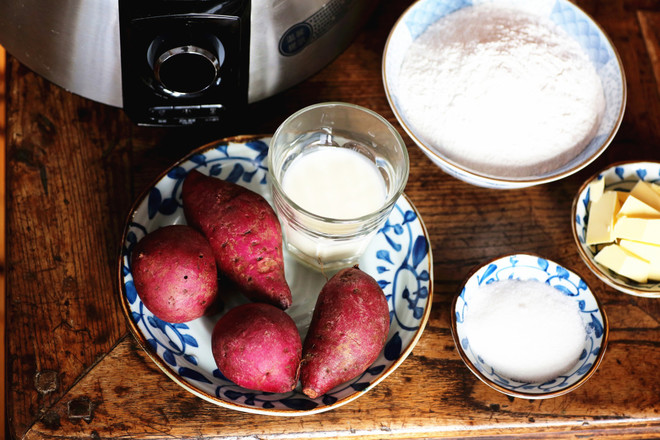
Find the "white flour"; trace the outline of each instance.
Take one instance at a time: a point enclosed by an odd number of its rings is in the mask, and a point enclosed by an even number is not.
[[[559,168],[584,148],[597,129],[605,106],[602,84],[593,66],[579,45],[560,28],[548,20],[520,11],[485,4],[462,9],[433,24],[411,44],[402,63],[397,90],[402,113],[420,137],[450,159],[475,171],[497,176],[518,177],[539,174]]]

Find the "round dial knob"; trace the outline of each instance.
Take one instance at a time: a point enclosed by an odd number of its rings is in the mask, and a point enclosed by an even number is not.
[[[152,44],[149,51],[150,62],[157,87],[167,94],[177,97],[196,95],[219,83],[220,79],[220,68],[224,60],[224,49],[218,38],[211,37],[197,43],[168,43],[166,38],[157,38]]]

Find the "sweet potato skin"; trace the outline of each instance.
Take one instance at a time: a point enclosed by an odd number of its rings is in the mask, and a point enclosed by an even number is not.
[[[212,335],[212,350],[217,366],[224,376],[238,385],[249,389],[267,392],[281,393],[293,390],[297,386],[302,347],[301,339],[293,319],[281,309],[266,303],[249,303],[232,308],[216,323]]]
[[[341,270],[328,281],[322,289],[318,298],[307,335],[304,342],[300,376],[303,393],[312,398],[322,395],[338,385],[354,378],[365,371],[376,359],[384,346],[389,330],[390,321],[387,301],[381,288],[375,280],[356,266]]]
[[[251,301],[270,303],[282,309],[288,308],[292,302],[291,291],[285,279],[281,227],[274,210],[262,196],[237,184],[205,175],[196,170],[191,170],[183,182],[182,193],[184,213],[189,224],[202,232],[210,242],[219,270],[235,283]]]
[[[154,315],[162,320],[173,323],[184,323],[203,316],[212,305],[218,293],[217,268],[210,244],[202,234],[187,225],[171,225],[156,230],[144,236],[136,245],[132,253],[132,272],[135,288],[144,304]]]

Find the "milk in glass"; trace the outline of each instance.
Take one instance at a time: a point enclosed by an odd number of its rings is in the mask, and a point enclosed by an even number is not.
[[[292,201],[307,211],[319,216],[335,219],[353,219],[367,215],[380,209],[386,198],[386,188],[384,180],[376,166],[365,156],[351,149],[332,147],[321,147],[309,153],[298,156],[287,169],[282,182],[283,190]]]

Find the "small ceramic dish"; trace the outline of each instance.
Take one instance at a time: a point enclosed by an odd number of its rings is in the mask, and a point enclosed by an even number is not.
[[[136,201],[126,222],[118,264],[119,299],[131,332],[158,367],[172,380],[190,392],[214,404],[243,412],[285,416],[300,416],[331,410],[354,400],[373,388],[402,364],[421,336],[431,311],[433,282],[432,258],[429,236],[417,211],[405,195],[399,198],[391,214],[377,233],[358,263],[361,269],[375,278],[385,293],[390,309],[390,330],[384,349],[374,363],[362,374],[316,399],[310,399],[301,392],[300,387],[289,393],[277,394],[260,392],[239,387],[224,377],[217,368],[211,352],[211,333],[215,323],[229,308],[248,301],[239,292],[223,292],[219,312],[182,324],[172,324],[158,319],[143,304],[133,283],[130,258],[135,245],[146,234],[162,226],[173,224],[185,224],[181,198],[181,185],[188,171],[195,169],[218,178],[229,180],[261,194],[272,204],[267,178],[267,156],[270,137],[246,136],[221,140],[204,146],[192,152],[164,172]],[[284,250],[285,275],[293,294],[293,304],[287,311],[296,324],[303,339],[306,334],[317,296],[326,279],[321,273],[304,266]]]
[[[594,20],[568,0],[481,0],[467,1],[435,0],[417,0],[405,11],[394,26],[385,45],[382,63],[382,76],[387,99],[399,123],[419,148],[438,166],[447,174],[471,184],[484,187],[505,189],[526,187],[558,180],[579,171],[594,160],[607,148],[617,132],[623,117],[627,92],[624,71],[619,55],[608,37]],[[409,120],[402,110],[401,96],[397,89],[401,68],[408,50],[415,40],[430,26],[458,10],[483,3],[504,4],[531,12],[556,24],[577,41],[592,62],[602,83],[606,101],[604,113],[595,133],[584,149],[559,168],[542,173],[516,177],[488,174],[471,168],[448,157],[440,148],[424,138],[419,127],[419,121]]]
[[[580,256],[591,271],[605,283],[617,290],[631,295],[652,298],[660,298],[660,282],[639,283],[618,274],[598,263],[594,259],[597,250],[592,246],[586,244],[586,232],[589,219],[589,207],[591,202],[590,183],[599,179],[605,179],[604,190],[630,191],[639,180],[660,184],[660,162],[650,162],[623,162],[614,164],[603,170],[588,180],[582,185],[573,201],[571,214],[572,218],[571,224],[573,236]]]
[[[472,272],[464,283],[459,294],[454,298],[452,306],[451,327],[453,339],[460,355],[467,367],[483,382],[497,391],[511,396],[532,399],[542,399],[556,397],[570,392],[582,385],[593,375],[603,358],[607,343],[609,330],[607,317],[598,300],[581,277],[556,263],[536,255],[524,254],[511,254],[494,259]],[[522,280],[536,280],[552,286],[574,301],[587,331],[583,351],[576,363],[564,373],[542,383],[521,382],[507,378],[495,371],[479,354],[474,352],[469,337],[466,333],[466,313],[477,289],[490,283],[509,279]]]

